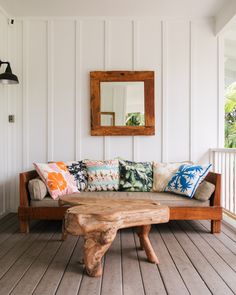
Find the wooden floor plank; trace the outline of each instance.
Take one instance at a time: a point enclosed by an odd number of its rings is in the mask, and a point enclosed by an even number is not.
[[[8,250],[7,254],[2,257],[1,256],[0,263],[1,266],[0,271],[0,279],[21,256],[31,245],[39,236],[42,231],[43,231],[43,227],[45,226],[45,222],[44,224],[40,222],[32,231],[30,235],[23,235],[23,237],[17,244],[16,242],[14,246],[9,252]]]
[[[45,273],[50,264],[57,252],[62,243],[60,239],[61,239],[61,232],[56,232],[36,260],[35,260],[16,286],[12,292],[11,295],[20,295],[18,294],[25,295],[32,294],[34,290],[38,284]]]
[[[60,282],[59,286],[56,293],[58,295],[74,295],[78,294],[78,293],[82,279],[84,270],[84,266],[81,263],[83,256],[83,245],[84,241],[82,237],[80,237],[75,247],[74,251],[67,267]]]
[[[213,235],[211,233],[207,232],[206,228],[198,222],[189,221],[190,226],[200,234],[201,236],[213,249],[235,272],[236,270],[236,255],[230,251],[227,247]]]
[[[160,272],[156,264],[149,263],[147,260],[147,257],[144,250],[141,250],[138,236],[136,234],[135,236],[135,240],[138,256],[143,282],[145,293],[147,295],[163,295],[167,294],[161,277]],[[153,227],[152,230],[153,234],[157,231],[155,227]]]
[[[23,234],[17,231],[9,234],[8,235],[4,241],[0,244],[0,259],[5,255],[13,248],[20,243],[21,243],[21,240],[29,238],[29,235],[27,234]],[[34,232],[35,230],[35,225],[36,227],[36,231],[40,224],[39,222],[34,222],[34,224],[31,228],[31,232]],[[15,225],[13,224],[13,227],[17,227],[19,226],[15,224]],[[42,222],[41,225],[43,224]]]
[[[47,244],[49,239],[52,237],[53,233],[55,230],[55,225],[51,223],[44,232],[42,232],[39,236],[37,240],[35,240],[27,250],[15,263],[1,279],[0,282],[0,289],[2,293],[6,295],[10,293],[14,288],[34,261],[42,251]]]
[[[180,245],[173,234],[170,230],[167,225],[163,225],[160,227],[160,232],[163,240],[171,256],[174,261],[176,266],[190,293],[191,294],[197,294],[195,295],[202,294],[208,294],[210,295],[211,293],[206,285],[198,273]]]
[[[233,294],[229,288],[224,282],[218,274],[207,260],[202,254],[197,247],[183,230],[179,226],[176,222],[170,222],[169,225],[173,233],[183,249],[204,281],[213,294],[219,295],[222,294]]]
[[[145,294],[144,291],[142,280],[141,272],[140,271],[136,248],[134,237],[133,230],[129,228],[121,231],[121,235],[122,257],[122,262],[123,284],[123,294],[126,295],[138,295]]]
[[[158,231],[154,231],[156,232],[151,232],[150,236],[151,242],[153,246],[155,252],[159,258],[159,264],[158,266],[168,294],[173,295],[171,294],[176,295],[176,290],[178,290],[178,295],[186,294],[190,294],[189,293],[176,267]]]
[[[66,240],[62,242],[61,246],[41,280],[35,289],[33,294],[39,294],[50,295],[55,293],[57,289],[66,267],[73,251],[77,241],[78,237],[70,236],[68,236]]]
[[[235,242],[231,239],[223,232],[219,233],[214,234],[214,236],[224,244],[229,250],[236,255],[236,242]],[[208,231],[210,228],[210,222],[205,220],[200,220],[199,223],[205,227]]]
[[[236,242],[236,231],[232,230],[229,226],[228,228],[227,225],[223,223],[222,224],[222,231],[231,239],[235,242]]]
[[[101,293],[103,295],[121,295],[122,293],[122,276],[121,255],[121,241],[120,232],[118,232],[116,237],[106,255],[104,263],[104,267],[102,284]]]
[[[17,215],[16,213],[10,213],[0,218],[0,232],[3,225],[4,227],[4,223],[7,222],[9,221],[7,220],[11,220],[14,216],[16,219]]]
[[[99,277],[90,277],[87,275],[85,269],[84,271],[82,280],[79,290],[78,295],[100,295],[101,291],[101,287],[103,276],[103,275]],[[102,267],[104,264],[102,260],[102,262]]]
[[[17,217],[15,214],[10,214],[6,216],[5,216],[4,220],[0,220],[0,232],[1,232],[5,231],[8,226],[13,223],[16,223]]]
[[[236,292],[236,274],[220,256],[212,249],[209,245],[200,235],[200,234],[195,231],[194,232],[192,228],[187,222],[183,221],[179,221],[179,223],[181,227],[187,234],[200,251],[205,257],[212,266],[221,277],[224,281],[235,294]]]
[[[18,224],[16,216],[12,216],[14,217],[12,218],[2,226],[1,225],[0,240],[0,244],[2,243],[9,238],[12,234],[17,232],[19,227],[18,228]]]

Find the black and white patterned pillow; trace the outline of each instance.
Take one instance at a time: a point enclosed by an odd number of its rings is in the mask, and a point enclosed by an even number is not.
[[[88,181],[88,177],[86,165],[83,161],[77,161],[73,162],[67,163],[67,167],[69,172],[73,175],[76,181],[77,186],[79,191],[84,191],[87,187]]]

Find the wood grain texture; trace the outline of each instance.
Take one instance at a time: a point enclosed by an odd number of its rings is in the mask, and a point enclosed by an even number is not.
[[[192,294],[199,294],[210,295],[211,293],[205,284],[201,277],[196,271],[194,267],[182,248],[179,244],[175,237],[168,227],[169,226],[163,226],[160,231],[161,236],[175,262],[176,266],[184,281],[191,295]]]
[[[206,284],[213,294],[234,294],[227,285],[222,280],[220,276],[217,272],[212,266],[209,260],[201,252],[202,248],[199,248],[198,246],[186,233],[179,225],[179,224],[175,222],[171,222],[170,227],[176,238],[188,257],[191,261],[195,268],[201,276]]]
[[[206,228],[202,225],[200,223],[196,224],[194,222],[190,221],[189,220],[188,224],[201,235],[201,236],[210,246],[214,248],[216,252],[220,255],[225,262],[227,262],[230,267],[236,272],[236,255],[230,250],[220,241],[214,236],[216,235],[211,235],[211,234],[207,232]]]
[[[21,279],[28,269],[41,253],[44,248],[46,247],[48,240],[50,240],[56,227],[55,226],[54,224],[50,224],[46,230],[41,233],[37,240],[35,240],[27,250],[21,256],[14,264],[9,270],[2,278],[0,282],[0,289],[3,295],[4,294],[9,294],[14,288]]]
[[[157,202],[149,200],[145,200],[139,199],[135,200],[121,199],[112,199],[112,200],[92,198],[91,199],[76,197],[62,196],[59,201],[60,206],[65,205],[75,206],[68,209],[65,214],[64,231],[63,238],[65,234],[79,235],[83,235],[85,240],[84,245],[84,261],[87,272],[90,276],[102,276],[102,270],[101,259],[110,247],[116,236],[116,234],[119,229],[137,226],[141,227],[139,234],[140,242],[146,253],[148,261],[152,263],[157,263],[159,262],[151,245],[148,235],[151,228],[151,224],[156,223],[163,223],[169,221],[169,208],[166,206],[162,206]]]
[[[52,262],[45,273],[34,292],[34,294],[40,294],[49,295],[54,294],[58,287],[62,277],[64,273],[64,269],[65,269],[70,259],[72,253],[77,241],[76,237],[69,236],[67,240],[62,243]]]
[[[121,237],[120,230],[119,232],[118,230],[116,239],[115,239],[105,257],[104,262],[103,281],[101,294],[104,295],[110,295],[108,294],[117,295],[121,295],[122,293],[122,274],[121,245]]]
[[[144,295],[145,293],[142,281],[142,275],[139,266],[137,251],[135,251],[135,239],[133,234],[133,230],[131,228],[121,231],[122,256],[122,260],[123,282],[123,294],[132,295],[138,294],[140,295]],[[145,262],[146,264],[146,260],[145,258]],[[153,264],[149,264],[152,265],[153,267]]]
[[[178,294],[185,295],[189,294],[189,293],[185,284],[182,279],[181,275],[178,271],[172,258],[169,254],[169,252],[165,245],[165,244],[158,231],[153,231],[150,235],[150,239],[152,243],[154,249],[158,256],[161,257],[161,261],[159,265],[158,265],[162,279],[164,283],[167,293],[168,294],[174,295],[176,294],[176,290],[178,290]]]
[[[201,238],[198,232],[192,230],[191,226],[186,222],[184,221],[179,221],[179,223],[183,230],[185,230],[187,234],[194,243],[205,257],[211,264],[213,268],[217,271],[224,280],[228,286],[233,292],[235,295],[236,291],[236,273],[229,266],[220,256],[215,254],[215,250],[204,240]]]
[[[139,135],[155,135],[155,113],[154,90],[154,71],[94,71],[90,73],[90,84],[91,106],[91,135],[101,136],[114,135],[126,135],[130,136]],[[100,106],[101,102],[100,91],[100,82],[126,82],[128,81],[136,81],[144,82],[145,110],[145,126],[101,126],[101,110]]]

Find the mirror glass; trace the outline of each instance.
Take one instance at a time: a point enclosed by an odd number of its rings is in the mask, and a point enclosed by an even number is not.
[[[145,126],[145,114],[144,87],[144,82],[100,82],[100,95],[101,103],[100,107],[101,115],[101,126]]]

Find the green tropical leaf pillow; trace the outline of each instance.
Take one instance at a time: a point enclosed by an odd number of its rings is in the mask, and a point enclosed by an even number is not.
[[[119,162],[120,180],[119,190],[121,191],[140,192],[147,192],[152,190],[153,182],[153,170],[152,163],[150,162],[135,162],[124,160],[120,160]]]

